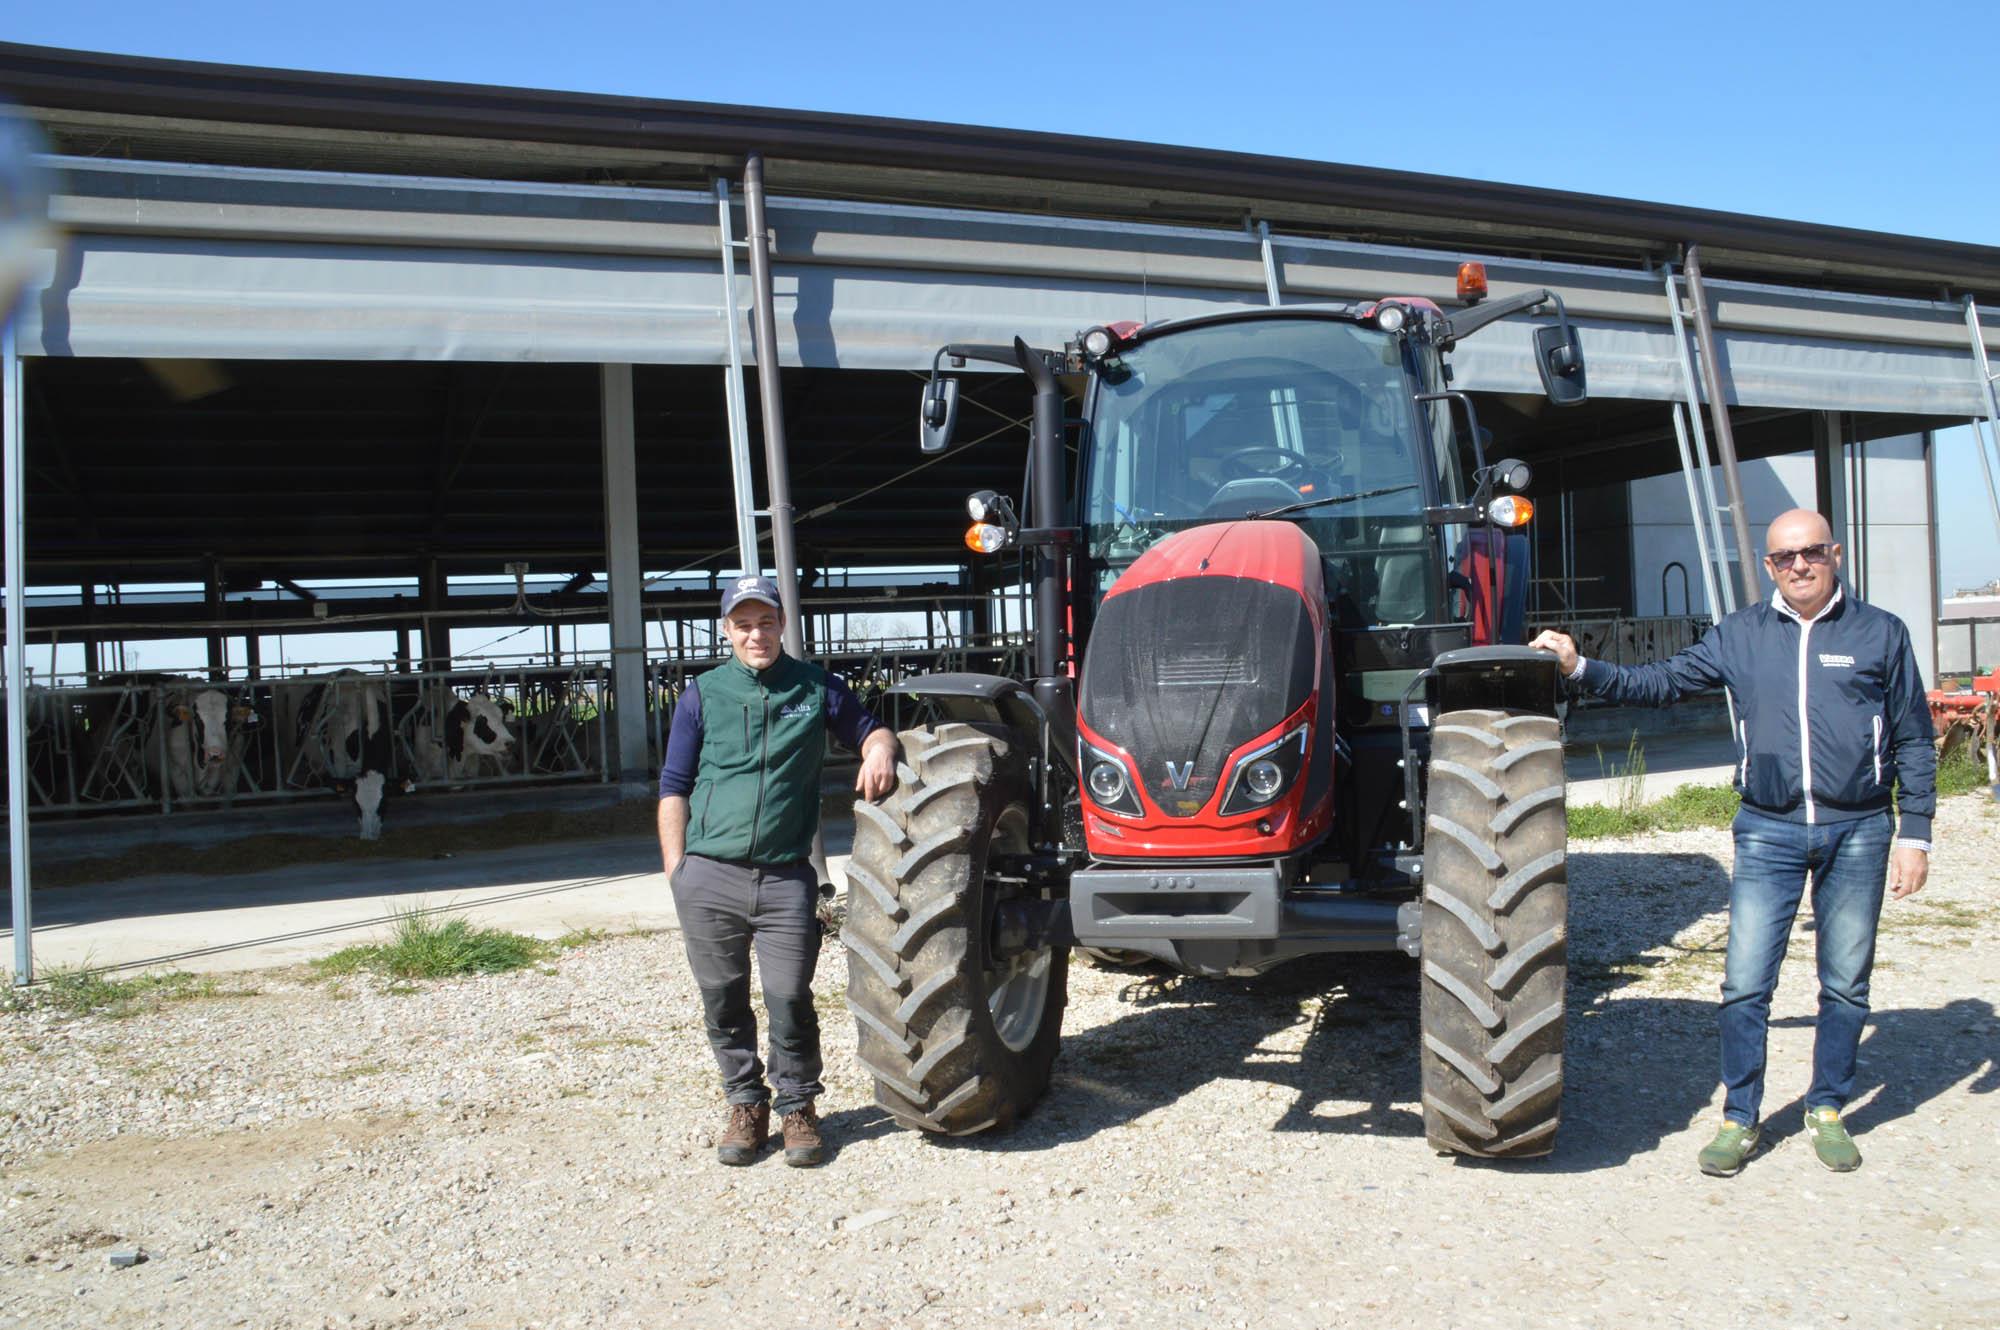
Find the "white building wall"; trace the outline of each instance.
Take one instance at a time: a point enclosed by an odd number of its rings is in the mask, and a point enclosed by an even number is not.
[[[1630,483],[1631,536],[1637,613],[1642,616],[1687,613],[1706,615],[1709,611],[1703,582],[1699,550],[1689,511],[1683,474],[1679,470]],[[1816,507],[1814,462],[1810,451],[1786,456],[1745,462],[1739,468],[1756,556],[1761,554],[1763,529],[1780,513],[1794,507]],[[1673,560],[1687,568],[1691,605],[1683,611],[1678,571],[1668,574],[1666,602],[1662,602],[1662,573]],[[1730,519],[1723,513],[1720,523],[1725,546],[1733,539]],[[1718,468],[1712,479],[1718,499],[1728,492]],[[1761,585],[1768,589],[1772,583],[1760,574]]]
[[[1866,600],[1905,619],[1927,687],[1936,675],[1934,628],[1938,603],[1932,565],[1926,435],[1915,434],[1868,441],[1848,448],[1858,481],[1865,487],[1864,528],[1836,532],[1847,551],[1846,578]],[[1669,574],[1666,601],[1662,602],[1662,573],[1673,560],[1687,568],[1692,614],[1708,614],[1698,548],[1680,471],[1630,482],[1632,560],[1636,607],[1640,616],[1682,612],[1679,572]],[[1763,531],[1778,514],[1793,507],[1816,508],[1816,472],[1811,451],[1742,463],[1740,470],[1754,548],[1751,556],[1761,558]],[[1760,566],[1757,582],[1767,596],[1774,583]],[[1725,544],[1731,540],[1731,525],[1725,513],[1720,522]],[[1718,471],[1713,480],[1719,498],[1727,493]]]

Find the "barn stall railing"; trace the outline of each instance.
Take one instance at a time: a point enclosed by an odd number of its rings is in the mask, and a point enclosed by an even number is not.
[[[32,815],[197,810],[319,797],[334,793],[356,773],[339,753],[336,682],[382,689],[392,729],[389,780],[421,790],[617,779],[616,697],[608,661],[585,654],[554,665],[539,657],[448,670],[404,671],[387,662],[285,675],[217,680],[160,673],[29,688],[29,806]],[[906,642],[841,642],[813,658],[838,673],[875,713],[897,730],[930,719],[930,704],[888,689],[905,678],[937,671],[973,670],[1019,676],[1027,665],[1025,640],[1009,635],[933,648]],[[727,658],[708,644],[649,650],[643,768],[658,770],[675,706],[689,679]],[[452,710],[463,701],[470,711],[493,708],[512,742],[503,753],[442,751]],[[173,731],[201,694],[226,717],[226,760],[211,768],[192,762],[193,739],[175,740]]]
[[[554,666],[528,664],[439,671],[354,670],[253,680],[216,681],[159,675],[74,686],[30,688],[27,739],[30,813],[64,814],[230,807],[244,803],[323,796],[358,774],[365,742],[343,730],[342,699],[372,689],[383,699],[390,731],[388,780],[420,789],[609,778],[607,709],[611,699],[608,666],[593,661]],[[199,760],[196,718],[223,723],[222,758],[214,763]],[[469,732],[483,718],[492,737],[481,741]],[[451,729],[464,725],[469,742],[454,743]]]

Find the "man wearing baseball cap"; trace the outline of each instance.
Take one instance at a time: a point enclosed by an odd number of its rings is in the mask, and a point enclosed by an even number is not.
[[[717,1152],[722,1164],[753,1164],[768,1141],[772,1108],[780,1115],[786,1163],[799,1167],[818,1165],[825,1156],[814,1100],[822,1092],[819,1029],[811,988],[821,939],[816,916],[818,882],[809,858],[818,825],[825,734],[863,757],[856,788],[867,800],[881,799],[895,788],[895,736],[869,715],[839,676],[783,652],[784,611],[774,582],[749,574],[731,582],[721,598],[720,615],[733,657],[688,684],[675,709],[660,779],[658,825],[663,859],[693,974],[702,996],[707,1033],[721,1072],[730,1113]],[[750,957],[754,947],[768,1014],[770,1086],[757,1052],[757,1026],[750,1002]]]

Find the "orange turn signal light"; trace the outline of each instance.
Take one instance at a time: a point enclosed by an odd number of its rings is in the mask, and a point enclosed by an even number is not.
[[[1482,300],[1488,296],[1487,274],[1482,262],[1464,262],[1459,265],[1457,272],[1457,295],[1460,300],[1469,304]]]
[[[986,554],[994,553],[1004,548],[1009,542],[1009,533],[1005,528],[995,524],[980,522],[969,526],[964,538],[965,545],[974,552]]]
[[[1529,499],[1518,495],[1507,495],[1492,501],[1487,508],[1488,519],[1495,526],[1512,529],[1524,528],[1533,516],[1533,504]]]

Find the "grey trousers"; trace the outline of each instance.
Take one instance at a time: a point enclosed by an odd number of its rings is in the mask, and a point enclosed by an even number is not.
[[[670,883],[691,970],[702,995],[707,1033],[722,1076],[727,1100],[734,1104],[760,1104],[769,1099],[778,1115],[796,1110],[823,1093],[819,1027],[811,987],[821,941],[816,915],[817,885],[811,865],[756,866],[685,855]],[[750,956],[754,945],[769,1019],[769,1064],[776,1097],[765,1084],[765,1068],[757,1053],[757,1024],[750,1000]]]

